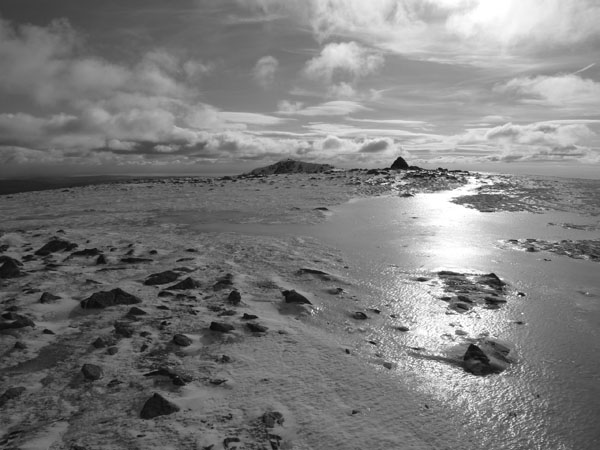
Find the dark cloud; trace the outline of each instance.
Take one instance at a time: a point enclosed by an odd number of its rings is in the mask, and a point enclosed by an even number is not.
[[[364,153],[378,153],[384,151],[388,149],[390,145],[389,141],[383,139],[381,140],[376,140],[367,142],[360,147],[359,152]]]

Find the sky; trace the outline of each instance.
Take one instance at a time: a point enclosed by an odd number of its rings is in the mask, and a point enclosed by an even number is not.
[[[129,173],[178,173],[239,172],[287,158],[334,164],[339,167],[386,167],[399,155],[414,165],[474,169],[497,172],[552,173],[600,178],[600,1],[594,0],[197,0],[1,0],[0,5],[0,177]]]

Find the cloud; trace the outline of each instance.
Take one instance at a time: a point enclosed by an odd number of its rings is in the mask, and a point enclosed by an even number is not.
[[[428,122],[416,120],[390,119],[365,119],[347,118],[347,120],[355,122],[370,123],[375,123],[383,125],[404,126],[421,128],[430,125]]]
[[[359,152],[364,153],[378,153],[382,152],[386,150],[390,147],[391,143],[390,139],[378,139],[370,141],[364,143],[359,150]]]
[[[357,102],[346,100],[335,100],[304,108],[302,103],[292,103],[285,101],[279,103],[279,109],[278,114],[288,115],[309,116],[340,116],[362,111],[367,111],[370,109]]]
[[[494,87],[495,92],[505,95],[509,95],[521,102],[564,107],[583,106],[587,107],[592,106],[600,107],[600,83],[588,78],[584,78],[576,74],[566,74],[554,76],[517,77],[503,84],[499,84]]]
[[[279,66],[278,60],[272,56],[264,56],[257,61],[254,67],[253,71],[253,75],[256,82],[261,86],[266,89],[273,84],[276,72]]]
[[[234,123],[239,123],[253,125],[262,125],[266,126],[273,125],[278,125],[287,122],[292,119],[286,119],[262,114],[245,112],[218,112],[219,116],[227,122]]]
[[[354,81],[369,74],[374,73],[382,67],[384,62],[384,58],[380,53],[365,48],[355,42],[343,42],[341,43],[331,43],[327,45],[322,49],[320,54],[307,62],[303,70],[304,74],[309,78],[316,80],[322,80],[329,83],[336,80],[350,80]]]
[[[241,3],[259,13],[286,15],[296,20],[300,27],[311,29],[315,37],[321,42],[340,37],[366,43],[383,50],[429,60],[433,59],[452,63],[467,62],[489,66],[493,55],[493,64],[498,64],[502,60],[508,64],[514,64],[513,55],[525,57],[559,49],[573,50],[573,46],[587,45],[592,46],[600,42],[600,4],[595,0],[505,0],[499,1],[485,0],[308,0],[301,2],[287,2],[279,0],[249,0]]]

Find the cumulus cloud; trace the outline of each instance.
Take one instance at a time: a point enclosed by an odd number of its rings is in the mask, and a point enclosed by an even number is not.
[[[339,79],[343,80],[346,79],[355,80],[359,78],[375,72],[382,67],[384,60],[383,56],[379,53],[365,48],[355,42],[344,42],[340,43],[331,43],[327,45],[322,49],[320,54],[307,62],[304,69],[304,73],[307,77],[318,80],[322,80],[329,82]]]
[[[253,71],[253,75],[256,82],[265,89],[272,85],[274,81],[276,72],[279,66],[279,61],[272,56],[264,56],[257,61],[254,67]]]
[[[521,77],[514,78],[503,84],[498,84],[493,88],[498,93],[509,95],[522,102],[565,107],[582,106],[595,106],[600,107],[600,83],[588,78],[584,78],[576,74],[563,74],[565,75],[549,76]]]
[[[263,14],[284,14],[297,20],[302,27],[309,27],[321,42],[340,36],[361,41],[385,50],[430,59],[450,61],[458,59],[480,64],[488,64],[490,56],[498,57],[516,55],[528,55],[558,48],[570,48],[575,44],[588,43],[592,45],[600,41],[600,4],[595,0],[505,0],[499,1],[481,0],[308,0],[301,2],[288,2],[280,0],[248,0],[240,3]]]

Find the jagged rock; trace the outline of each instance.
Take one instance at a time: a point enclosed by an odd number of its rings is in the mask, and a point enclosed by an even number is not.
[[[139,308],[134,306],[135,307],[131,307],[127,314],[129,316],[138,316],[147,315],[147,312]]]
[[[253,320],[258,318],[258,316],[257,315],[244,313],[242,317],[242,320]]]
[[[233,305],[238,305],[241,301],[241,294],[236,290],[232,290],[228,296],[228,301]]]
[[[43,304],[53,303],[58,300],[60,300],[61,297],[58,296],[47,292],[44,292],[40,298],[39,302]]]
[[[252,332],[259,332],[257,333],[266,332],[268,329],[268,327],[259,324],[253,323],[247,323],[246,325],[248,329]]]
[[[282,295],[283,295],[286,303],[303,304],[312,304],[308,299],[294,290],[284,290],[286,291],[282,291]]]
[[[145,377],[156,376],[166,376],[170,378],[173,384],[178,386],[182,386],[192,381],[192,377],[177,371],[168,367],[161,367],[149,373],[144,374]]]
[[[23,350],[27,349],[27,345],[23,342],[21,341],[16,341],[14,345],[14,349],[19,350]]]
[[[112,355],[116,354],[118,351],[118,347],[114,346],[112,346],[107,349],[107,354]]]
[[[179,276],[179,274],[173,271],[166,271],[149,275],[147,279],[144,282],[145,285],[161,285],[171,283],[177,280]]]
[[[393,170],[408,170],[409,166],[405,159],[401,157],[398,157],[393,163],[391,167],[389,167]]]
[[[132,337],[134,333],[134,329],[129,322],[124,322],[118,321],[114,323],[114,327],[116,334],[117,334],[123,337],[128,338]]]
[[[26,391],[26,388],[21,386],[16,386],[18,387],[12,387],[8,389],[1,395],[0,396],[0,407],[3,407],[7,402],[20,396]]]
[[[0,321],[0,330],[13,329],[18,329],[28,327],[36,327],[33,321],[27,317],[12,312],[3,314],[2,317],[7,321]]]
[[[236,328],[232,325],[226,323],[213,321],[210,325],[210,330],[219,332],[223,333],[227,333],[235,329]]]
[[[300,268],[296,273],[297,275],[301,275],[308,274],[313,275],[320,279],[324,281],[331,281],[332,277],[331,275],[323,271],[316,269],[304,268]]]
[[[199,283],[196,281],[189,277],[174,285],[169,287],[168,289],[173,290],[188,290],[195,289],[199,287]]]
[[[7,258],[4,262],[0,268],[0,277],[5,279],[18,277],[22,275],[19,265],[17,261],[11,258]]]
[[[98,348],[102,348],[107,347],[113,344],[113,340],[106,337],[98,337],[92,344],[93,347]]]
[[[477,280],[479,283],[487,285],[492,288],[497,289],[501,289],[507,284],[501,280],[495,273],[490,273],[488,274],[479,276]]]
[[[497,372],[490,363],[489,357],[476,345],[470,344],[463,357],[463,363],[465,370],[476,375],[485,375]]]
[[[48,335],[55,335],[55,334],[52,330],[48,329],[44,329],[43,331],[42,329],[42,333]]]
[[[143,419],[151,419],[158,416],[165,415],[169,415],[176,412],[180,410],[178,406],[164,398],[164,397],[157,393],[154,393],[153,396],[148,399],[143,406],[139,416]]]
[[[231,273],[227,273],[227,274],[217,280],[217,281],[213,286],[213,290],[218,291],[231,286],[233,285],[233,276]]]
[[[96,265],[103,265],[107,264],[107,262],[106,258],[102,253],[101,256],[100,254],[96,260]]]
[[[192,340],[187,336],[183,334],[177,334],[173,336],[173,341],[176,345],[184,347],[190,346],[192,344]]]
[[[399,326],[395,328],[397,329],[396,330],[403,332],[408,332],[409,330],[410,329],[406,326]]]
[[[71,251],[75,249],[79,245],[60,239],[53,239],[50,241],[35,252],[35,255],[42,256],[46,256],[56,252],[65,251]]]
[[[278,174],[305,173],[319,173],[328,171],[334,169],[332,165],[325,164],[307,163],[290,159],[286,159],[265,167],[255,169],[245,175],[260,176]]]
[[[263,414],[262,419],[263,422],[267,428],[274,428],[276,424],[281,425],[284,423],[284,418],[282,413],[275,411],[271,411],[273,412],[267,412]]]
[[[86,380],[95,381],[103,377],[103,371],[101,367],[94,364],[87,363],[82,366],[81,371]]]
[[[124,291],[118,287],[110,291],[103,291],[92,294],[91,296],[81,301],[80,304],[83,309],[100,309],[118,305],[128,305],[141,303],[141,300],[137,297]]]

